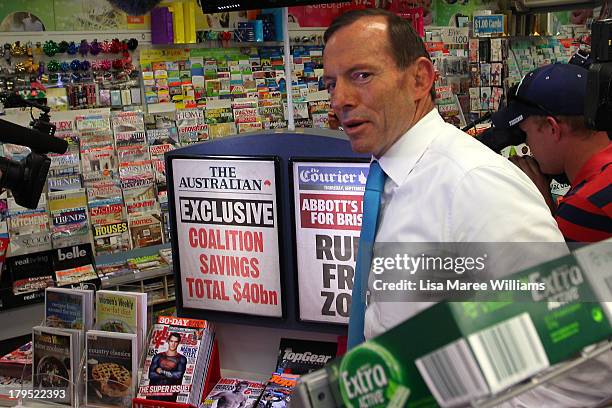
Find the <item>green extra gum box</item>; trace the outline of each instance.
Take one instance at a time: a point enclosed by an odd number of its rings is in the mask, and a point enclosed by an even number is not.
[[[584,347],[612,337],[612,299],[612,241],[583,248],[569,255],[509,276],[517,288],[529,286],[532,290],[511,290],[498,293],[500,301],[441,302],[381,335],[355,348],[326,368],[331,391],[337,405],[360,408],[458,406],[497,394],[555,364],[577,356]]]

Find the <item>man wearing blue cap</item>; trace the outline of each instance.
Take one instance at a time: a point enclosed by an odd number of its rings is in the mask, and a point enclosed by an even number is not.
[[[512,159],[537,185],[553,211],[559,227],[567,241],[578,242],[596,242],[612,237],[612,149],[607,133],[586,128],[584,120],[584,111],[588,71],[580,66],[565,64],[551,64],[537,69],[527,74],[511,94],[506,108],[499,111],[493,117],[494,127],[505,128],[517,126],[526,134],[526,141],[534,158],[525,157]],[[557,207],[552,201],[549,187],[550,181],[545,175],[565,174],[573,187]]]
[[[493,115],[494,127],[506,129],[517,125],[524,132],[533,157],[514,157],[510,159],[531,178],[541,191],[555,215],[559,227],[567,241],[592,242],[612,237],[612,146],[606,132],[599,132],[587,128],[584,121],[584,109],[586,93],[587,70],[579,66],[567,64],[551,64],[537,69],[527,74],[509,96],[507,107]],[[612,352],[608,352],[580,366],[543,389],[528,392],[508,403],[501,408],[541,406],[561,407],[606,406],[612,399]],[[550,179],[545,175],[558,175],[565,173],[572,187],[558,207],[552,201],[550,193]]]

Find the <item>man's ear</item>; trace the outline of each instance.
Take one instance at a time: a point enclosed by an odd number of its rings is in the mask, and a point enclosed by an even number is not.
[[[435,70],[431,61],[425,57],[419,57],[413,64],[414,81],[415,85],[414,92],[415,90],[414,98],[418,100],[428,96],[435,81]]]
[[[546,119],[547,124],[550,126],[551,132],[554,138],[554,140],[558,142],[561,138],[561,123],[559,122],[554,118],[550,116],[547,116]]]

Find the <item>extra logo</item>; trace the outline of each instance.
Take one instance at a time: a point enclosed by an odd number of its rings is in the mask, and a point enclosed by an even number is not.
[[[340,365],[340,390],[345,407],[366,408],[400,407],[405,405],[410,395],[410,390],[407,386],[407,379],[401,365],[388,350],[372,340],[350,351],[343,359]]]

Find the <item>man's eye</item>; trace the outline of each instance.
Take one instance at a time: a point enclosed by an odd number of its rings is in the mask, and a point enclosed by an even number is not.
[[[371,75],[370,73],[364,72],[357,72],[359,73],[355,73],[354,77],[358,80],[364,80],[368,79]]]

